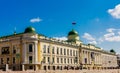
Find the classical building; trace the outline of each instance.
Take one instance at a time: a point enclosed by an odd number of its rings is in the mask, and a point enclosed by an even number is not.
[[[118,66],[120,69],[120,54],[117,54],[117,60]]]
[[[71,30],[68,34],[68,40],[65,41],[57,40],[53,38],[49,38],[43,35],[36,33],[35,29],[32,27],[27,27],[23,33],[17,33],[19,34],[13,33],[15,34],[11,35],[0,37],[0,68],[2,69],[6,67],[4,66],[8,66],[10,68],[8,69],[17,70],[26,70],[30,69],[37,70],[52,70],[75,69],[93,69],[112,68],[116,68],[117,66],[117,58],[116,54],[108,52],[107,52],[96,46],[91,44],[83,44],[80,40],[78,33],[74,30]]]

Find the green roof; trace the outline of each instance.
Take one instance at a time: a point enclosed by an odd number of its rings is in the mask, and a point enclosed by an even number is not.
[[[68,35],[68,36],[71,35],[77,35],[78,37],[78,35],[77,31],[73,30],[69,32]]]
[[[24,32],[25,33],[36,33],[35,28],[34,28],[30,26],[31,27],[27,27]]]

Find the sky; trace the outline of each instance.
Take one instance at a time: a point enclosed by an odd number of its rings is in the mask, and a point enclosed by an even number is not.
[[[0,3],[0,36],[3,36],[13,34],[15,30],[18,33],[24,32],[25,28],[29,26],[33,26],[39,34],[43,34],[49,37],[53,37],[58,39],[65,40],[69,31],[70,31],[73,29],[77,31],[79,33],[80,39],[81,40],[86,44],[90,43],[102,48],[103,49],[109,51],[110,49],[114,49],[117,53],[120,53],[120,0],[1,0]],[[73,27],[72,22],[76,22],[76,25],[74,26]]]

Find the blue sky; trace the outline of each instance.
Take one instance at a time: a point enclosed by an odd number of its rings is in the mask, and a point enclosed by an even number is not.
[[[66,37],[69,31],[73,29],[73,28],[78,31],[80,38],[83,42],[84,43],[91,43],[102,48],[106,50],[115,49],[116,52],[120,53],[120,44],[119,46],[120,40],[120,1],[118,0],[1,0],[0,3],[0,26],[1,24],[0,31],[0,36],[8,35],[9,34],[13,34],[13,33],[15,29],[17,33],[24,32],[24,29],[29,26],[33,26],[36,30],[37,32],[45,35],[49,37],[53,37],[57,38],[66,39]],[[74,26],[71,24],[74,20],[77,24]]]

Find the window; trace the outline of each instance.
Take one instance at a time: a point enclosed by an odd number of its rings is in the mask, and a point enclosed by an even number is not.
[[[59,54],[59,48],[57,46],[57,54]]]
[[[32,63],[32,56],[29,56],[29,63]]]
[[[71,65],[72,63],[72,58],[71,60]]]
[[[64,63],[66,63],[66,58],[64,58]]]
[[[72,50],[70,50],[70,54],[72,57]]]
[[[78,61],[78,57],[75,57],[74,62],[75,63],[79,62]]]
[[[61,56],[62,54],[62,47],[60,50]]]
[[[67,49],[67,55],[69,55],[69,49]]]
[[[16,54],[16,50],[14,45],[13,48],[13,54]]]
[[[57,63],[59,63],[59,58],[57,58]]]
[[[9,47],[2,47],[1,53],[4,54],[10,54],[10,52]]]
[[[46,57],[43,58],[43,63],[46,63]]]
[[[66,49],[64,49],[64,55],[66,55]]]
[[[43,48],[43,53],[46,53],[46,45],[44,45]]]
[[[52,59],[53,63],[56,62],[54,60],[54,56]]]
[[[34,45],[30,44],[29,45],[29,52],[32,52],[33,51],[32,46]]]
[[[94,52],[91,52],[91,58],[94,59]]]
[[[50,63],[50,57],[48,57],[48,63]]]
[[[13,64],[15,64],[15,57],[13,57]]]
[[[61,63],[63,63],[63,58],[61,58]]]
[[[76,56],[78,56],[78,51],[76,51]]]
[[[3,64],[3,58],[1,58],[1,64]]]
[[[9,58],[7,58],[7,64],[9,64]]]
[[[73,56],[75,56],[75,50],[73,50]]]
[[[84,59],[86,65],[87,62],[87,58]]]
[[[54,50],[54,46],[52,49],[52,54],[55,54]]]
[[[50,46],[48,46],[48,53],[50,53]]]
[[[69,57],[68,59],[68,65],[69,63]]]

